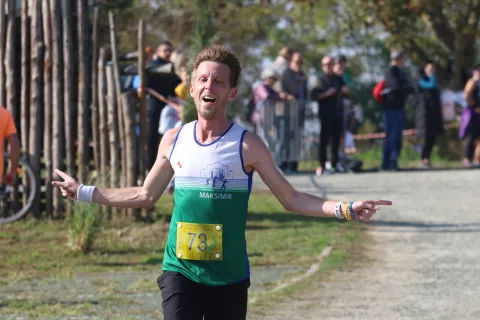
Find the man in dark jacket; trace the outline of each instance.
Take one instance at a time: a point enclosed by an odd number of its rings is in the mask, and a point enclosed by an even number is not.
[[[382,170],[398,170],[398,165],[397,161],[402,147],[402,141],[405,118],[405,106],[408,95],[414,92],[414,90],[402,68],[405,62],[405,57],[403,51],[395,51],[391,53],[391,65],[385,73],[385,85],[388,91],[384,96],[383,111],[384,130],[386,135],[383,146],[383,155]]]
[[[181,80],[175,73],[174,67],[170,60],[173,48],[171,42],[165,41],[158,46],[154,59],[146,66],[146,86],[149,90],[153,90],[165,97],[175,96],[175,89],[177,85],[181,83]],[[150,94],[147,94],[147,128],[146,132],[147,136],[147,166],[149,171],[155,162],[157,156],[159,143],[161,139],[158,132],[160,117],[162,111],[166,104]]]

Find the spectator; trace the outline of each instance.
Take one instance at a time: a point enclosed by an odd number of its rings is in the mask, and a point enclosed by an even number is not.
[[[430,157],[436,138],[443,133],[443,119],[441,107],[440,91],[437,84],[435,73],[435,68],[432,61],[427,61],[420,75],[420,77],[417,83],[418,87],[418,105],[416,109],[416,121],[417,137],[423,137],[424,141],[422,152],[422,162],[421,164],[423,168],[430,168]]]
[[[292,100],[293,96],[284,92],[278,92],[272,88],[277,81],[279,77],[277,72],[273,69],[265,69],[262,73],[261,78],[263,82],[254,87],[253,92],[253,97],[255,108],[255,110],[252,116],[252,123],[258,123],[261,119],[262,109],[262,105],[266,100],[274,101],[287,100]]]
[[[282,47],[284,48],[280,49],[279,54],[270,67],[270,69],[271,69],[275,70],[278,75],[279,79],[281,79],[284,73],[289,67],[291,59],[293,54],[293,50],[291,48],[287,47]],[[278,92],[282,90],[280,81],[274,84],[273,88]]]
[[[344,95],[341,100],[342,107],[344,111],[344,135],[343,139],[344,143],[344,151],[349,154],[355,153],[355,144],[352,132],[354,126],[356,122],[354,108],[354,101],[351,94],[347,95]],[[349,87],[351,86],[350,80],[347,76],[346,71],[348,61],[345,55],[339,55],[335,60],[334,72],[338,76],[342,78],[346,86]],[[341,164],[337,164],[338,168],[343,171],[340,165]]]
[[[383,153],[382,170],[387,171],[398,170],[398,160],[402,147],[402,142],[405,117],[405,107],[407,96],[415,91],[408,80],[406,74],[402,69],[405,62],[405,56],[403,51],[395,51],[391,53],[391,65],[387,70],[385,74],[385,86],[390,90],[384,95],[383,112],[384,129],[386,135],[383,146]]]
[[[188,84],[187,65],[187,58],[186,54],[182,51],[175,51],[172,55],[171,61],[174,65],[175,71],[178,77],[180,78],[181,82],[175,89],[175,93],[177,97],[183,101],[187,99],[189,92]]]
[[[303,55],[299,52],[294,52],[290,61],[289,68],[285,70],[280,80],[281,84],[281,91],[294,97],[298,105],[298,124],[290,124],[290,110],[285,110],[285,127],[288,131],[291,127],[296,128],[297,132],[303,132],[303,128],[305,120],[305,105],[307,98],[307,82],[308,78],[302,70],[303,62]],[[293,172],[296,172],[298,168],[298,161],[287,161],[279,167],[283,170],[289,170]],[[287,159],[292,157],[292,150],[286,149],[286,155]]]
[[[181,82],[180,78],[176,75],[174,67],[170,60],[172,52],[172,44],[168,40],[159,45],[152,61],[147,65],[146,80],[146,87],[148,88],[147,103],[147,165],[149,170],[152,167],[156,159],[159,144],[161,137],[158,133],[158,129],[161,113],[166,103],[159,99],[151,93],[155,92],[164,97],[175,96],[175,89]]]
[[[460,129],[459,135],[462,140],[468,137],[463,163],[465,167],[473,165],[478,166],[480,163],[480,90],[479,86],[480,76],[480,65],[476,65],[472,73],[472,77],[468,80],[464,90],[464,97],[467,102],[468,106],[462,110]]]
[[[350,91],[341,77],[334,73],[334,60],[329,56],[325,56],[322,60],[322,68],[324,73],[319,80],[318,86],[312,90],[311,99],[318,102],[319,110],[319,115],[321,127],[320,138],[319,158],[320,166],[315,173],[318,175],[322,175],[328,172],[337,172],[338,154],[340,140],[344,129],[344,113],[342,100],[345,95],[350,95]],[[327,144],[330,144],[331,156],[331,168],[327,172],[326,163]]]

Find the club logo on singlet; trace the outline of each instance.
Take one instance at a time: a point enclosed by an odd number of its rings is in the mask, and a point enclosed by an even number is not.
[[[230,170],[229,167],[219,162],[215,162],[217,163],[210,164],[205,168],[200,170],[200,176],[205,179],[205,187],[211,188],[211,192],[200,192],[200,198],[231,200],[232,198],[232,194],[226,193],[228,187],[229,181],[234,178],[234,171]]]

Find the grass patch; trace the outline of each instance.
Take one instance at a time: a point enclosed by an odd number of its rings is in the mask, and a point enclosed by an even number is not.
[[[54,303],[41,302],[19,301],[15,301],[8,304],[3,311],[4,313],[13,315],[17,314],[23,317],[28,316],[28,317],[55,316],[76,316],[85,315],[91,313],[92,303],[83,303],[72,305],[66,305],[58,302]]]
[[[370,147],[360,149],[358,153],[351,158],[361,160],[363,163],[362,169],[367,170],[377,169],[380,168],[382,160],[383,152],[381,147]],[[415,144],[409,143],[403,147],[398,161],[400,168],[420,168],[421,154],[415,151]],[[439,154],[438,148],[435,148],[430,160],[431,160],[432,168],[458,168],[462,167],[461,159],[451,159],[443,157]],[[299,161],[299,171],[314,172],[319,165],[319,162],[314,160]]]

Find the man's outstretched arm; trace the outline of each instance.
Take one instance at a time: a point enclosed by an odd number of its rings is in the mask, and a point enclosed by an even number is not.
[[[285,210],[298,213],[304,215],[319,217],[335,217],[335,206],[340,201],[327,200],[316,196],[301,192],[296,191],[288,181],[283,176],[276,167],[269,150],[258,136],[247,132],[245,135],[243,145],[245,164],[247,168],[255,169],[265,183],[282,204]],[[368,220],[379,209],[379,205],[391,205],[392,201],[380,200],[368,200],[364,201],[353,201],[353,210],[357,219]],[[344,217],[346,209],[346,202],[342,203],[340,212]]]
[[[170,164],[168,158],[177,133],[180,128],[176,128],[166,132],[160,144],[159,150],[155,164],[147,176],[142,187],[112,188],[95,188],[93,192],[92,201],[99,204],[109,206],[121,208],[150,208],[154,206],[168,185],[174,173],[173,169]],[[77,193],[80,185],[76,180],[59,170],[55,170],[64,180],[63,182],[59,181],[53,181],[52,184],[60,188],[63,196],[77,199]]]

